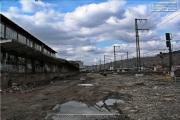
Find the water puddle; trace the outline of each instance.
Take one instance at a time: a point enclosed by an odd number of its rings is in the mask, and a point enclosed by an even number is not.
[[[106,99],[108,100],[103,101],[105,102],[101,101],[96,104],[101,105],[105,104],[108,105],[113,105],[119,103],[125,103],[125,101],[124,100],[114,99]]]
[[[90,87],[95,85],[93,84],[78,84],[78,86],[83,86]]]
[[[53,109],[52,108],[53,113],[50,113],[46,118],[46,119],[61,120],[78,120],[91,119],[89,120],[96,119],[100,120],[102,119],[116,117],[120,115],[118,111],[119,110],[114,109],[111,107],[110,106],[114,105],[114,102],[119,103],[125,103],[123,102],[125,101],[121,100],[108,99],[104,102],[101,101],[92,106],[88,106],[84,103],[82,103],[74,101],[70,101],[66,103],[62,104],[59,104],[55,105]]]
[[[80,80],[86,80],[86,77],[80,77]]]

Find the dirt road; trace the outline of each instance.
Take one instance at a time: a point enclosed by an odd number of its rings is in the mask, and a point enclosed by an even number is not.
[[[157,79],[159,77],[149,76],[136,77],[133,75],[114,75],[112,74],[105,76],[95,73],[86,73],[88,74],[83,74],[75,78],[71,78],[60,80],[44,86],[37,87],[33,89],[29,89],[20,91],[14,91],[13,93],[5,92],[1,91],[1,120],[46,120],[75,119],[79,120],[81,119],[85,119],[84,117],[91,119],[122,119],[126,120],[130,119],[137,120],[175,120],[180,119],[180,82],[178,81],[174,82]],[[69,116],[62,116],[67,114]],[[83,114],[85,116],[79,116]]]

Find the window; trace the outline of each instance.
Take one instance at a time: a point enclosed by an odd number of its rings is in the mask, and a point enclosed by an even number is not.
[[[41,45],[40,45],[36,43],[34,45],[36,46],[34,48],[40,51],[42,51],[42,49]]]
[[[52,56],[55,57],[55,53],[52,53]]]
[[[18,57],[18,63],[22,65],[25,64],[25,58],[21,57]]]
[[[48,50],[44,48],[44,53],[48,54],[49,51]]]
[[[31,47],[33,47],[32,41],[28,39],[27,38],[27,43],[26,44]]]
[[[25,37],[20,34],[18,34],[18,41],[20,41],[22,43],[26,44],[26,37]]]
[[[44,47],[44,53],[47,53],[47,51]]]
[[[26,43],[29,47],[29,39],[28,40],[27,38]]]
[[[52,53],[51,51],[51,56],[55,57],[55,53]]]
[[[34,47],[36,50],[36,43],[34,43]]]
[[[3,54],[2,50],[0,56],[2,62],[3,59]]]
[[[13,39],[17,40],[17,32],[8,27],[6,27],[6,38]]]
[[[39,50],[42,51],[42,47],[40,45]]]
[[[4,26],[1,22],[0,24],[0,29],[1,27],[0,32],[0,37],[4,38]]]
[[[29,46],[32,47],[33,47],[33,43],[30,39],[29,41]]]

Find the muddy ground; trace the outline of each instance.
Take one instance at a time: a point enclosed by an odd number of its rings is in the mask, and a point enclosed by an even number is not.
[[[31,89],[9,91],[5,92],[1,91],[1,120],[54,120],[60,120],[62,116],[57,116],[57,113],[61,113],[61,109],[59,107],[57,110],[55,106],[71,101],[81,103],[89,108],[95,109],[101,111],[102,108],[111,111],[115,110],[119,116],[110,118],[102,118],[105,119],[119,119],[130,120],[128,119],[137,120],[176,120],[180,119],[180,81],[172,81],[168,78],[164,76],[152,75],[146,75],[137,77],[134,75],[119,75],[109,74],[106,76],[101,75],[97,73],[85,73],[74,77],[68,78],[51,83],[44,86],[41,86]],[[121,102],[115,102],[110,105],[104,101],[109,100],[107,99],[121,100]],[[90,119],[101,119],[102,115],[95,118]],[[73,114],[72,112],[67,114]],[[82,85],[86,84],[86,86]],[[66,118],[67,120],[70,118]]]

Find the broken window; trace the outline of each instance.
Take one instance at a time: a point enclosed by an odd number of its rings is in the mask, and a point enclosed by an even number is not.
[[[25,63],[25,58],[21,57],[18,57],[18,64],[20,65],[24,65]]]

